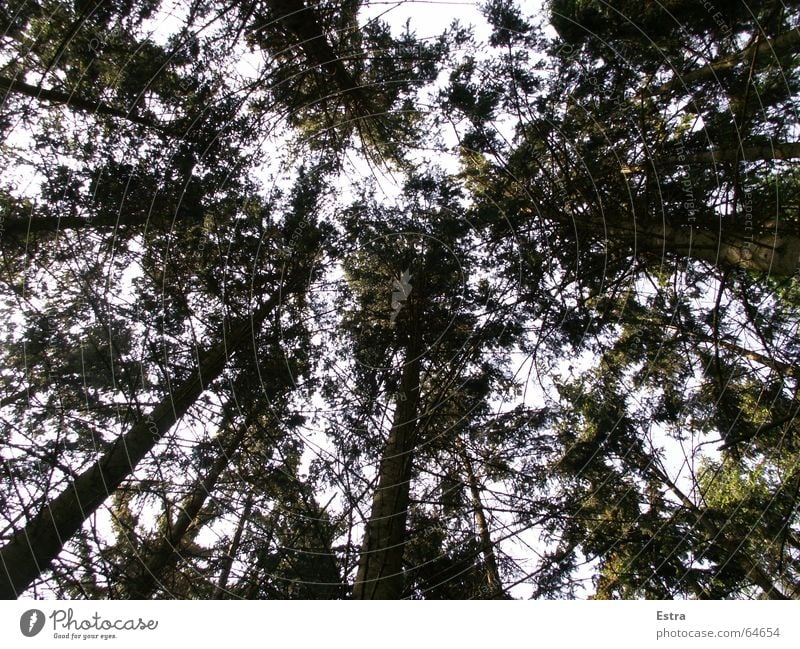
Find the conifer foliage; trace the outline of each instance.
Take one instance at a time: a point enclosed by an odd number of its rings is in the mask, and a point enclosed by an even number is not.
[[[214,599],[800,598],[800,120],[798,115],[800,6],[792,2],[546,0],[543,4],[488,0],[457,17],[422,4],[316,0],[41,2],[13,0],[0,7],[0,312],[0,597]],[[395,20],[408,7],[417,19]]]

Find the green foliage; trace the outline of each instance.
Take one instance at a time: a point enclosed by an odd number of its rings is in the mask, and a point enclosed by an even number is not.
[[[797,598],[800,594],[798,495],[798,253],[800,246],[796,153],[798,73],[792,42],[798,7],[779,4],[554,0],[547,4],[555,39],[518,2],[492,0],[480,7],[490,34],[484,44],[456,21],[436,37],[368,15],[366,3],[287,0],[194,3],[177,9],[157,0],[47,2],[0,6],[3,179],[0,188],[0,310],[3,316],[0,381],[0,553],[53,507],[50,523],[71,518],[60,509],[83,471],[98,473],[123,437],[149,423],[143,455],[112,492],[93,492],[78,529],[58,539],[57,555],[38,560],[24,594],[85,598],[120,597],[323,599],[350,597],[372,505],[383,505],[375,487],[401,463],[409,503],[390,513],[402,522],[402,597],[423,599],[540,598]]]

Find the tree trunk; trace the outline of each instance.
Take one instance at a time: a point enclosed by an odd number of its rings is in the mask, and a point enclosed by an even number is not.
[[[712,335],[699,330],[687,328],[680,323],[672,323],[666,320],[651,315],[637,320],[641,322],[652,323],[659,327],[676,332],[682,339],[690,339],[713,346],[719,345],[720,348],[725,349],[742,359],[748,359],[780,374],[797,378],[799,372],[797,367],[774,358],[761,352],[749,349],[721,337],[717,339]],[[618,311],[613,312],[619,317]],[[625,316],[630,319],[630,313]]]
[[[745,161],[750,162],[780,160],[788,160],[800,158],[800,142],[775,142],[769,144],[748,146],[737,148],[713,148],[709,150],[686,154],[679,157],[672,155],[668,157],[654,157],[653,162],[654,168],[681,166],[689,164],[708,165],[724,162],[738,162]],[[623,173],[638,172],[644,172],[650,167],[650,163],[643,163],[624,167]]]
[[[301,0],[267,0],[267,4],[281,24],[295,35],[308,63],[314,67],[318,67],[330,76],[334,82],[337,90],[342,93],[355,93],[360,99],[364,99],[364,95],[350,73],[343,64],[342,57],[337,54],[329,42],[323,31],[314,9],[306,4]]]
[[[43,216],[33,216],[29,218],[19,217],[13,217],[5,221],[4,228],[6,235],[14,235],[27,238],[28,234],[53,233],[68,230],[77,230],[83,228],[112,228],[128,226],[146,226],[152,218],[148,215],[128,214],[106,215],[98,217],[56,216],[51,217]]]
[[[682,503],[695,517],[698,527],[706,531],[710,538],[711,542],[719,546],[728,556],[728,560],[739,566],[751,582],[761,588],[768,599],[779,600],[791,599],[777,587],[762,566],[749,556],[743,540],[739,543],[729,540],[699,508],[663,473],[651,463],[649,470],[660,480],[669,487]]]
[[[731,70],[740,64],[752,60],[757,64],[766,60],[774,61],[776,57],[795,51],[800,45],[800,30],[794,29],[769,40],[761,40],[735,54],[713,62],[698,69],[681,74],[677,73],[675,78],[650,91],[652,95],[662,94],[675,89],[684,88],[693,83],[713,80]]]
[[[729,225],[721,222],[719,230],[715,232],[695,227],[678,227],[667,224],[653,226],[637,221],[631,226],[618,225],[612,220],[569,218],[560,215],[560,220],[567,222],[570,228],[575,228],[591,236],[607,241],[609,245],[625,246],[635,251],[644,251],[652,253],[671,253],[693,259],[706,261],[721,268],[740,268],[787,278],[796,274],[800,268],[800,237],[790,233],[742,235],[732,232]],[[740,227],[740,232],[747,229]]]
[[[228,582],[235,557],[238,553],[244,531],[250,516],[253,504],[253,496],[252,492],[248,492],[243,511],[236,528],[235,532],[222,563],[221,568],[221,572],[218,583],[215,590],[214,599],[221,599],[225,597]]]
[[[712,345],[719,344],[720,347],[729,351],[739,356],[760,364],[778,373],[796,378],[798,375],[798,368],[794,366],[775,359],[760,352],[748,349],[724,339],[716,340],[713,336],[699,332],[692,332],[688,335],[695,337],[699,341]],[[683,332],[682,328],[666,324],[663,326]]]
[[[403,589],[402,561],[404,552],[408,503],[417,425],[417,413],[419,401],[421,363],[416,345],[411,344],[408,349],[391,429],[379,468],[378,485],[374,495],[371,516],[367,523],[355,582],[352,595],[353,599],[399,599]]]
[[[792,277],[798,270],[798,262],[800,258],[800,237],[790,234],[771,234],[756,236],[740,236],[723,231],[713,232],[696,228],[680,228],[664,224],[657,232],[647,231],[637,228],[634,246],[654,250],[664,250],[700,260],[704,260],[721,267],[742,268],[781,277]]]
[[[206,385],[221,375],[229,356],[251,340],[250,329],[257,329],[277,303],[279,293],[275,293],[253,316],[232,326],[228,336],[210,350],[201,354],[196,372],[163,399],[150,414],[137,421],[127,433],[118,439],[100,459],[69,483],[66,489],[51,501],[21,529],[17,531],[0,551],[0,599],[16,598],[29,587],[60,553],[64,545],[117,487],[132,473],[136,466],[195,402],[205,389]]]
[[[160,131],[165,131],[165,127],[148,118],[137,115],[131,112],[111,107],[104,103],[81,98],[73,94],[37,87],[21,81],[0,77],[0,91],[17,93],[37,100],[50,102],[54,104],[61,104],[82,112],[105,115],[122,119]]]
[[[480,496],[480,492],[472,462],[462,441],[458,438],[457,442],[459,454],[466,470],[473,508],[483,559],[487,582],[486,587],[489,598],[503,599],[503,589],[490,531]]]
[[[16,403],[23,400],[27,402],[30,400],[31,396],[35,394],[39,391],[39,387],[27,387],[29,388],[24,388],[14,393],[8,394],[0,400],[0,408],[2,408]]]
[[[143,559],[143,563],[137,575],[124,585],[122,597],[132,599],[146,599],[151,597],[165,571],[180,559],[182,550],[186,543],[193,538],[196,528],[197,518],[221,475],[230,463],[231,457],[238,449],[246,433],[247,427],[245,422],[221,450],[219,455],[206,476],[198,482],[180,506],[180,510],[174,524],[167,523],[165,533]],[[167,511],[164,516],[169,516]]]

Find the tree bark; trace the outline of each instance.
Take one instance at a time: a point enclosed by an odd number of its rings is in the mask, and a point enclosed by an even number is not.
[[[214,599],[221,599],[225,596],[228,582],[235,557],[238,553],[244,531],[252,510],[253,502],[253,494],[249,492],[247,497],[242,515],[239,520],[235,532],[221,566],[221,572],[218,583],[215,590]]]
[[[800,30],[795,29],[768,40],[761,40],[733,55],[715,61],[695,70],[681,74],[676,72],[676,77],[652,90],[648,93],[654,95],[663,94],[675,89],[682,88],[696,82],[710,81],[731,70],[740,64],[751,60],[758,63],[795,51],[800,45]]]
[[[754,584],[763,590],[766,598],[776,600],[786,600],[790,598],[777,587],[762,566],[757,563],[748,554],[743,541],[737,545],[736,541],[729,540],[699,508],[663,473],[652,464],[648,469],[660,480],[669,487],[682,503],[695,517],[698,527],[706,531],[712,543],[715,543],[728,554],[728,560],[739,566],[751,581]]]
[[[665,225],[656,233],[637,228],[634,244],[638,247],[659,250],[666,250],[724,267],[742,268],[781,277],[791,277],[797,272],[800,259],[800,237],[790,234],[770,234],[750,237],[731,234],[723,231],[716,233],[696,228],[681,228]]]
[[[686,154],[680,157],[673,156],[653,159],[653,165],[657,168],[663,166],[669,167],[680,166],[689,164],[708,165],[724,162],[739,162],[744,161],[751,162],[777,160],[787,160],[800,158],[800,142],[775,142],[769,144],[750,146],[746,146],[742,148],[713,148],[709,150]],[[641,164],[625,166],[623,173],[638,172],[644,172],[650,166],[648,161]]]
[[[128,215],[114,215],[88,218],[73,216],[33,216],[29,218],[19,217],[14,217],[6,220],[4,224],[5,234],[10,234],[26,238],[28,234],[55,233],[66,230],[76,230],[87,227],[94,228],[113,228],[132,225],[137,226],[143,226],[148,224],[149,215]]]
[[[720,347],[727,350],[740,357],[753,361],[773,370],[777,373],[796,378],[798,375],[798,367],[778,360],[757,351],[747,349],[729,341],[721,338],[717,340],[711,335],[705,334],[698,332],[692,332],[688,335],[693,336],[698,340],[711,345],[719,344]],[[670,325],[664,325],[682,332],[685,331],[678,327]]]
[[[61,104],[76,110],[92,114],[100,114],[122,119],[160,131],[164,131],[165,127],[149,118],[137,115],[129,111],[121,110],[110,106],[102,102],[93,101],[60,91],[33,86],[22,81],[0,77],[0,91],[17,93],[37,100],[49,102],[55,104]]]
[[[480,496],[480,492],[472,462],[462,441],[458,438],[457,442],[459,454],[466,470],[473,508],[482,554],[487,583],[487,592],[491,598],[503,599],[503,591],[497,562],[494,550],[494,545]]]
[[[749,235],[732,232],[729,224],[721,222],[719,230],[715,232],[697,227],[677,227],[666,223],[653,227],[638,221],[630,226],[618,225],[612,220],[578,219],[568,221],[569,226],[606,241],[611,245],[623,245],[637,251],[678,254],[689,258],[706,261],[721,268],[740,268],[779,277],[790,277],[796,274],[800,268],[800,237],[794,234],[786,233],[755,234]],[[747,229],[740,227],[743,232]]]
[[[798,377],[798,370],[797,366],[781,361],[761,352],[745,348],[722,337],[718,339],[712,335],[696,329],[689,329],[679,323],[677,324],[651,315],[637,320],[640,322],[651,323],[659,327],[676,332],[681,339],[690,339],[713,346],[719,345],[720,348],[725,349],[742,359],[747,359],[772,370],[779,374],[794,377]],[[631,318],[630,314],[626,314],[627,318]],[[617,311],[613,312],[618,315]]]
[[[324,33],[320,22],[313,8],[307,5],[301,0],[267,0],[267,4],[276,17],[284,27],[297,37],[299,45],[306,57],[308,63],[325,71],[333,80],[338,91],[344,93],[355,93],[363,100],[363,95],[360,88],[344,65],[341,58],[332,47]]]
[[[402,596],[403,584],[402,562],[405,544],[407,514],[417,425],[417,415],[419,400],[421,364],[416,345],[411,344],[408,348],[391,429],[379,468],[378,485],[374,495],[371,516],[367,523],[355,582],[352,595],[353,599],[398,599]]]
[[[142,417],[96,462],[70,482],[65,490],[48,503],[21,529],[14,534],[0,551],[0,599],[16,598],[29,587],[60,553],[64,545],[117,487],[130,475],[138,464],[197,400],[209,383],[221,375],[229,356],[242,348],[244,342],[249,341],[251,329],[257,329],[276,305],[278,297],[277,291],[253,316],[232,326],[228,336],[207,352],[202,352],[195,373],[162,399],[149,415]]]
[[[800,158],[800,142],[777,142],[758,146],[747,146],[740,149],[717,149],[686,155],[685,160],[678,162],[674,159],[669,161],[678,164],[688,163],[709,164],[720,162],[757,161],[782,160]]]
[[[180,506],[178,515],[173,525],[167,522],[167,530],[145,557],[137,575],[124,586],[122,597],[133,599],[146,599],[151,597],[168,568],[179,560],[185,544],[195,535],[197,519],[211,492],[215,489],[218,479],[229,464],[232,455],[236,452],[246,433],[247,427],[244,423],[221,450],[219,455],[206,476],[198,482]]]

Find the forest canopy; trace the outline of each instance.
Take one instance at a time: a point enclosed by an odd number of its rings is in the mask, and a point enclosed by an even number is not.
[[[800,599],[800,118],[800,2],[574,0],[386,3],[357,0],[189,0],[11,0],[0,7],[0,312],[0,596],[72,599]]]

